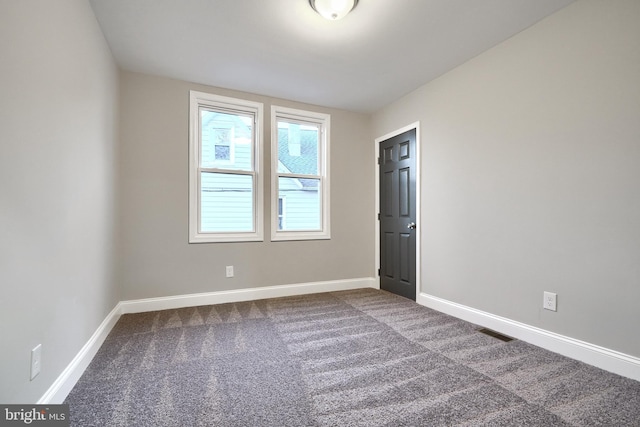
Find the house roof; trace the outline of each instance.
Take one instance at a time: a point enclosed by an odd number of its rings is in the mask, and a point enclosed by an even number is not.
[[[278,154],[280,162],[289,172],[299,174],[318,175],[318,150],[317,131],[300,129],[300,155],[295,155],[298,149],[290,149],[289,144],[289,136],[287,132],[278,132]],[[305,189],[317,188],[318,180],[308,179],[299,179],[299,181]]]
[[[300,130],[300,155],[291,154],[296,150],[290,150],[289,145],[289,140],[287,132],[278,132],[278,149],[279,159],[286,168],[292,173],[318,175],[318,149],[317,132],[306,130]]]

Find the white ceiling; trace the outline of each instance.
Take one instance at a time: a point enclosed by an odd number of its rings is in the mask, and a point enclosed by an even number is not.
[[[327,21],[314,12],[305,0],[90,0],[96,15],[118,64],[123,69],[319,105],[363,112],[373,112],[519,32],[575,0],[361,0],[351,14],[339,21]]]

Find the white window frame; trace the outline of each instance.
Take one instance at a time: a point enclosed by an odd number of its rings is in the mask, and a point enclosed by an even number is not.
[[[300,240],[313,240],[330,239],[330,179],[329,175],[330,143],[330,115],[321,113],[271,105],[271,156],[272,160],[271,169],[271,187],[272,191],[271,200],[271,241]],[[321,230],[278,230],[278,200],[279,196],[278,181],[280,177],[320,179],[320,222]],[[318,176],[281,173],[277,171],[279,159],[278,150],[278,119],[288,119],[302,124],[306,123],[318,125],[320,130],[319,138],[318,167]]]
[[[190,91],[189,130],[189,243],[239,242],[254,241],[263,241],[263,175],[261,171],[262,159],[262,142],[263,104],[261,103],[195,91]],[[217,169],[205,169],[209,171],[253,176],[254,187],[253,198],[254,207],[253,232],[200,232],[200,177],[203,169],[200,164],[201,150],[201,121],[200,108],[206,108],[235,113],[254,115],[253,136],[253,171]]]

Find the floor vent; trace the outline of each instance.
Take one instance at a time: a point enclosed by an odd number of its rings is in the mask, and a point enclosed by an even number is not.
[[[493,337],[505,342],[508,342],[513,340],[513,338],[507,336],[499,333],[490,329],[484,328],[477,330],[482,333]]]

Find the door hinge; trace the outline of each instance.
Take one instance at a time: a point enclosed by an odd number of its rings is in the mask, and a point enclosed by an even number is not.
[[[378,157],[377,162],[378,165],[381,165],[381,159],[382,158]]]
[[[377,219],[380,220],[381,218],[381,216],[379,212],[377,215]]]
[[[381,274],[381,269],[379,268],[377,272],[378,276],[382,275]]]

